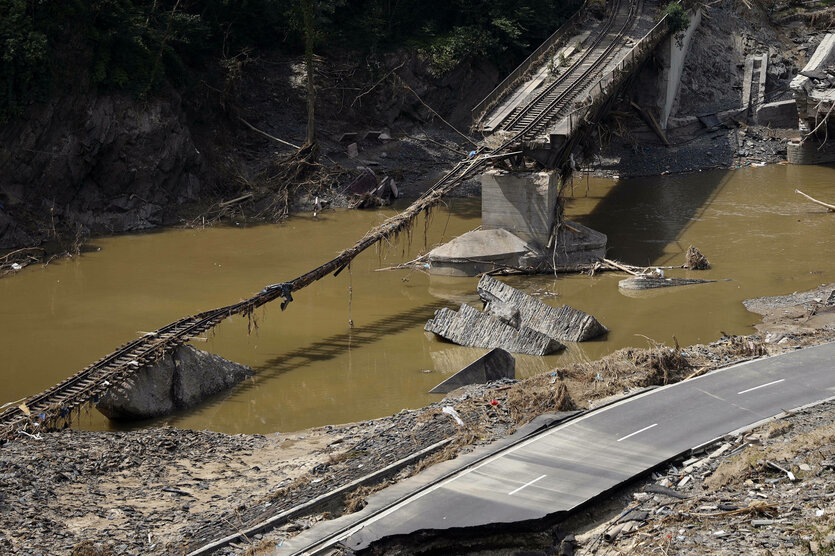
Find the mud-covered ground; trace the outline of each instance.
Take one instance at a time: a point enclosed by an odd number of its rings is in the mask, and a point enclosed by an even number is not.
[[[690,346],[679,350],[658,345],[638,349],[626,348],[595,362],[575,365],[519,381],[507,381],[458,390],[437,404],[371,421],[312,429],[291,434],[233,436],[205,431],[189,431],[167,428],[130,432],[88,432],[68,430],[22,438],[0,446],[0,550],[10,554],[118,553],[122,554],[183,553],[332,491],[448,438],[449,443],[397,471],[281,524],[272,531],[222,549],[222,554],[269,547],[320,520],[361,508],[366,494],[432,463],[503,437],[540,414],[589,406],[596,401],[637,388],[676,381],[748,358],[778,353],[835,339],[835,298],[830,299],[834,284],[791,302],[761,301],[757,306],[775,318],[792,307],[791,315],[780,323],[779,337],[769,332],[748,337],[726,337],[708,345]],[[452,406],[464,422],[462,427],[442,409]]]

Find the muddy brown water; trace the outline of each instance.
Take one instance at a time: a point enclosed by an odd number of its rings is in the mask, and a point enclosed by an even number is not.
[[[610,256],[632,264],[680,265],[688,245],[697,245],[714,265],[710,272],[671,271],[668,275],[719,279],[717,283],[642,292],[621,292],[616,284],[624,275],[512,277],[505,280],[551,304],[568,304],[593,314],[612,330],[605,339],[571,346],[565,353],[546,357],[517,356],[517,376],[526,376],[581,359],[594,359],[625,346],[646,346],[650,340],[672,344],[674,335],[682,345],[716,340],[722,333],[748,334],[759,317],[746,311],[740,301],[750,297],[785,294],[835,281],[835,217],[793,193],[796,186],[816,198],[835,200],[835,168],[772,166],[623,180],[576,180],[568,216],[609,235]],[[477,302],[476,279],[431,277],[419,272],[374,272],[379,268],[410,259],[424,249],[424,229],[428,246],[479,226],[481,201],[456,199],[434,213],[428,227],[419,220],[410,238],[360,256],[348,271],[300,291],[284,313],[276,303],[257,311],[257,328],[247,334],[248,320],[237,316],[194,345],[257,368],[257,377],[195,409],[153,423],[227,432],[266,433],[379,417],[439,400],[426,391],[485,352],[437,341],[421,329],[437,308]],[[0,404],[36,393],[77,371],[133,337],[181,317],[237,301],[271,283],[288,280],[324,262],[391,214],[392,210],[326,212],[318,221],[301,215],[281,224],[184,230],[95,239],[96,251],[43,268],[32,267],[0,282]],[[93,410],[81,420],[80,426],[95,429],[117,428]]]

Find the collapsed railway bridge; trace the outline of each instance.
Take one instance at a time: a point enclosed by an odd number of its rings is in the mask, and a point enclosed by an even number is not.
[[[638,67],[669,32],[666,17],[654,22],[655,5],[648,0],[610,0],[603,18],[595,18],[585,6],[542,45],[474,110],[476,126],[487,136],[482,146],[458,163],[408,208],[369,231],[353,245],[319,267],[289,281],[271,285],[246,300],[181,319],[131,341],[55,386],[0,411],[0,444],[24,433],[67,426],[74,412],[90,402],[95,403],[108,388],[119,384],[139,370],[152,364],[177,347],[202,334],[233,315],[249,315],[257,308],[280,298],[282,311],[292,300],[293,294],[329,274],[338,275],[357,256],[368,248],[405,230],[418,215],[437,204],[463,181],[476,176],[499,160],[510,159],[518,164],[526,160],[548,170],[556,171],[564,183],[572,170],[573,152],[584,133],[597,122]]]

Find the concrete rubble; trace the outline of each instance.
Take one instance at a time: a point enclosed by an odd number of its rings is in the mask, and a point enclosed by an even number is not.
[[[436,311],[435,316],[427,322],[425,329],[457,344],[475,347],[491,348],[500,347],[508,351],[536,355],[544,355],[564,348],[562,341],[586,341],[606,333],[608,329],[592,316],[565,305],[559,308],[551,307],[488,275],[484,275],[479,281],[478,292],[485,305],[485,312],[481,312],[464,303],[458,313],[446,308]]]
[[[483,384],[506,378],[515,379],[515,360],[511,354],[501,348],[495,348],[431,389],[428,393],[448,393],[462,386],[474,384]]]
[[[444,308],[438,310],[425,326],[425,330],[460,345],[484,348],[501,348],[510,352],[534,355],[545,355],[564,349],[565,346],[556,340],[529,328],[522,326],[516,328],[491,315],[483,313],[464,303],[457,312]]]
[[[552,307],[486,274],[480,280],[478,286],[479,296],[486,305],[484,310],[501,318],[500,312],[503,308],[511,307],[518,313],[519,324],[533,329],[561,341],[583,342],[598,337],[608,332],[607,328],[594,317],[584,312],[565,305],[558,308]]]
[[[139,371],[123,384],[107,391],[97,403],[96,408],[111,420],[138,420],[169,415],[178,410],[196,405],[208,397],[226,390],[254,374],[251,368],[187,345],[176,348],[173,353],[167,354],[158,362]]]

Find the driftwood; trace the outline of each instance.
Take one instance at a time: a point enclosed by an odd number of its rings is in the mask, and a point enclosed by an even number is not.
[[[592,263],[583,263],[571,265],[559,265],[553,268],[548,266],[545,270],[533,267],[525,268],[513,267],[489,261],[488,263],[497,267],[485,274],[493,276],[500,275],[524,275],[548,273],[568,274],[573,273],[586,273],[592,276],[598,272],[611,271],[619,271],[626,272],[635,276],[639,276],[648,271],[657,268],[665,270],[688,268],[684,266],[674,266],[640,267],[621,263],[607,259]],[[411,270],[428,270],[426,254],[414,260],[387,267],[376,269],[376,271]],[[466,259],[467,261],[476,263],[485,262],[474,259]]]
[[[824,207],[827,208],[828,212],[835,212],[835,205],[829,204],[816,199],[804,193],[798,189],[794,191],[806,198],[812,202]]]
[[[423,328],[459,345],[483,348],[494,348],[499,347],[507,351],[533,355],[544,355],[563,349],[564,345],[542,333],[523,326],[517,329],[488,314],[483,313],[464,303],[457,312],[444,308],[437,311]]]
[[[478,291],[480,297],[488,306],[488,313],[490,304],[498,302],[505,306],[509,306],[517,310],[519,314],[521,326],[530,328],[557,340],[578,342],[592,339],[608,332],[607,328],[590,315],[566,305],[559,308],[552,307],[490,276],[485,275],[479,280]]]
[[[239,116],[239,120],[252,130],[272,140],[295,149],[302,149],[299,146],[274,136],[259,129],[254,126],[243,118]]]
[[[619,288],[627,290],[641,290],[677,286],[706,283],[711,282],[716,282],[716,280],[690,279],[684,278],[666,278],[643,276],[637,276],[621,280],[618,284]]]
[[[630,268],[615,261],[603,258],[602,261],[610,266],[638,277],[641,274],[634,267]]]
[[[219,205],[221,207],[225,207],[244,201],[253,197],[254,193],[251,192],[236,198],[226,201],[220,202]]]

